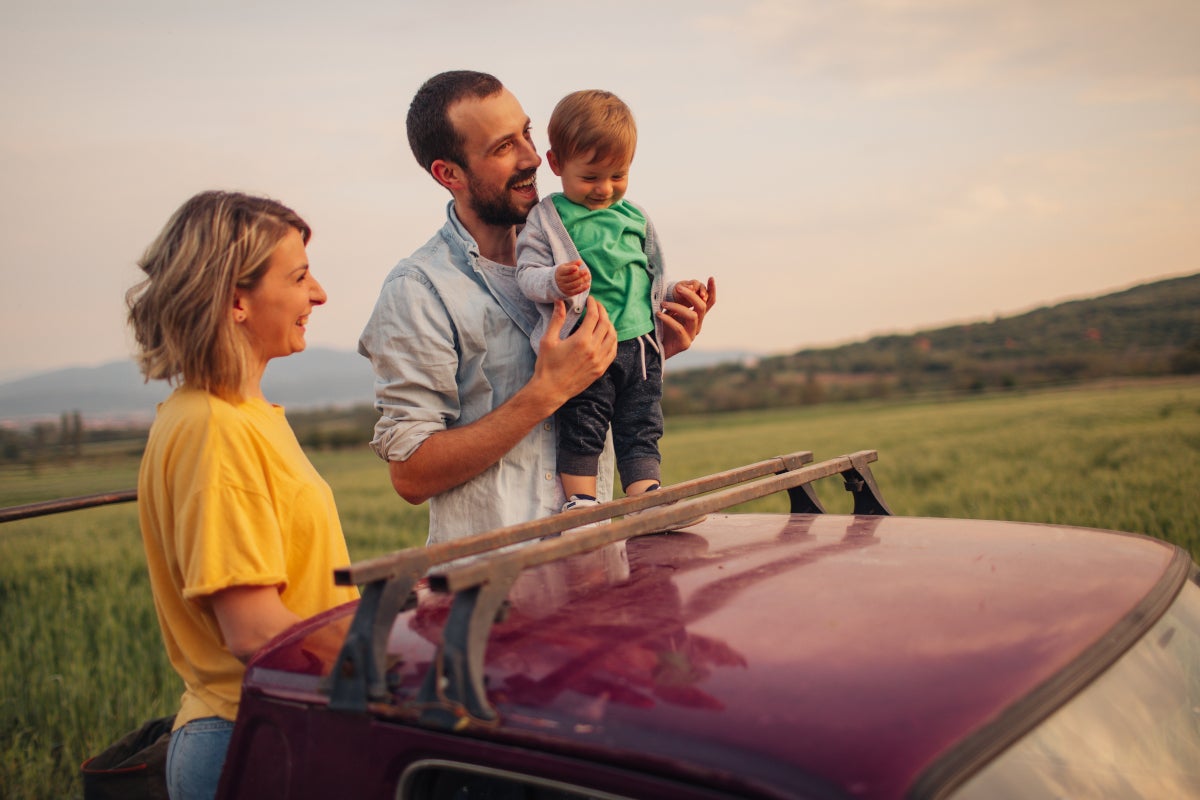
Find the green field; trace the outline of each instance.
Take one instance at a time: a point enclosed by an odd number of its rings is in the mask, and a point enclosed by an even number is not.
[[[673,482],[792,451],[811,450],[820,459],[864,449],[880,451],[874,473],[893,512],[904,515],[989,518],[1062,523],[1141,532],[1178,543],[1200,559],[1200,382],[1193,380],[923,403],[822,405],[796,410],[668,419],[663,449],[666,481]],[[77,775],[79,762],[146,718],[173,712],[181,688],[162,651],[144,568],[134,506],[125,504],[0,525],[0,796],[40,798],[81,796]],[[359,559],[423,541],[426,510],[409,507],[392,493],[383,465],[364,448],[359,451],[317,452],[311,458],[334,488],[353,557]],[[0,506],[133,487],[138,463],[126,449],[114,448],[73,465],[0,472]],[[848,512],[851,502],[836,478],[816,485],[830,512]],[[786,511],[786,497],[777,496],[752,503],[754,510]]]

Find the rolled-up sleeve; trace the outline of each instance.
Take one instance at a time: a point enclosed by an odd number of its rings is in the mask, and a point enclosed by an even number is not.
[[[448,427],[460,418],[461,411],[457,375],[459,361],[456,332],[442,300],[433,286],[420,271],[400,266],[388,277],[371,316],[359,340],[359,352],[371,360],[375,374],[375,406],[380,414],[371,443],[372,448],[385,461],[407,460],[429,436]]]

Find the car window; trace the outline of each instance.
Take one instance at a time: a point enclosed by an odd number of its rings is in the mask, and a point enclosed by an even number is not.
[[[397,800],[626,800],[618,796],[562,783],[495,769],[442,761],[428,761],[415,764],[405,771],[397,791]]]
[[[1038,798],[1087,797],[1124,798],[1200,796],[1200,587],[1188,581],[1169,611],[1139,642],[1087,688],[962,786],[953,796],[957,800],[1003,797]]]

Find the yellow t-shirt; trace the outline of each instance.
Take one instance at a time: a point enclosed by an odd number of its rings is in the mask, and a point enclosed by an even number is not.
[[[208,598],[220,590],[238,586],[278,586],[284,605],[303,619],[358,597],[357,589],[333,585],[333,568],[349,564],[349,555],[330,488],[306,458],[280,407],[255,398],[234,405],[204,391],[180,388],[159,406],[139,471],[139,516],[156,608],[169,659],[186,684],[175,726],[206,715],[235,720],[244,667],[227,649]]]

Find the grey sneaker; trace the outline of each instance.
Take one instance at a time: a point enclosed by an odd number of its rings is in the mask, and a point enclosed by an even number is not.
[[[588,495],[571,495],[563,505],[560,511],[565,512],[577,509],[597,506],[601,503],[593,497]],[[594,527],[601,524],[606,524],[610,520],[600,520],[602,521],[579,525],[567,530],[575,530],[585,528]],[[556,536],[560,534],[553,534]]]
[[[586,495],[571,495],[564,504],[561,509],[562,513],[579,508],[598,506],[599,502],[593,497]]]

